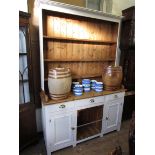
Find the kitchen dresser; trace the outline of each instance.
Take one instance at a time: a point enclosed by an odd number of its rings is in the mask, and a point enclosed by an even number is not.
[[[102,75],[104,67],[111,65],[118,65],[119,61],[119,34],[121,19],[121,17],[101,12],[79,7],[56,2],[48,1],[44,2],[40,0],[39,9],[39,28],[40,46],[41,82],[42,114],[43,130],[47,154],[49,155],[54,151],[70,146],[75,146],[79,143],[98,136],[102,136],[107,133],[116,130],[120,131],[122,113],[122,109],[124,101],[124,88],[117,91],[105,91],[98,93],[93,91],[86,93],[78,97],[70,93],[69,97],[63,100],[51,100],[49,96],[48,86],[47,82],[48,72],[50,68],[61,67],[70,68],[72,75],[72,81],[77,81],[81,82],[84,78],[94,79],[102,82]]]

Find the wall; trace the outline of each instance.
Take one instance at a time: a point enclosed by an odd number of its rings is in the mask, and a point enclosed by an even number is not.
[[[135,5],[135,0],[104,0],[105,2],[110,1],[112,4],[112,14],[118,15],[122,15],[122,10],[123,10],[130,7]],[[86,7],[86,1],[84,0],[55,0],[55,1],[69,4],[74,5],[80,6],[82,7]],[[104,9],[106,8],[104,7],[103,7]],[[105,6],[105,3],[104,4]]]
[[[19,2],[18,0],[19,6],[19,10],[24,12],[28,12],[28,9],[27,0],[20,0]]]
[[[85,7],[85,0],[53,0],[55,1],[63,3],[65,3],[78,6]]]
[[[132,6],[135,6],[135,0],[113,0],[112,10],[112,14],[118,15],[122,15],[122,10],[123,10]]]

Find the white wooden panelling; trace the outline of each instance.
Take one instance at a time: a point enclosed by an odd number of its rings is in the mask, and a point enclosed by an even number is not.
[[[60,113],[64,113],[65,112],[74,110],[75,103],[72,101],[70,102],[65,102],[63,103],[50,105],[46,106],[46,110],[48,113],[54,115],[52,114],[56,115],[54,114],[59,112]]]
[[[46,106],[42,105],[42,109],[43,127],[45,141],[47,152],[48,155],[52,152],[72,145],[72,146],[76,146],[76,144],[93,138],[99,136],[101,137],[103,134],[116,130],[120,130],[121,121],[124,98],[124,93],[116,93],[114,94],[108,95],[90,98],[72,101],[58,104],[54,104]],[[104,105],[103,108],[103,112],[102,129],[101,133],[89,137],[81,140],[77,141],[76,136],[77,138],[77,110],[93,107],[97,106],[99,105]],[[62,105],[65,105],[65,108],[58,108]],[[71,129],[74,128],[74,130]]]
[[[109,95],[106,95],[105,97],[105,101],[109,101],[118,99],[124,97],[124,92],[120,92],[122,93],[117,93]]]
[[[120,130],[120,125],[122,116],[123,100],[124,99],[115,99],[117,100],[109,101],[108,101],[104,107],[103,123],[102,126],[103,124],[103,132],[104,134],[115,130]]]
[[[60,114],[53,116],[52,115],[50,119],[51,133],[50,131],[52,139],[51,142],[51,151],[54,151],[68,146],[73,145],[74,137],[74,132],[76,131],[71,129],[76,127],[75,126],[74,122],[75,122],[74,116],[76,114],[72,112],[67,112],[67,113]]]
[[[104,96],[100,96],[98,97],[90,98],[79,100],[74,101],[76,110],[82,109],[86,109],[85,108],[94,106],[103,105],[105,100],[105,97]]]

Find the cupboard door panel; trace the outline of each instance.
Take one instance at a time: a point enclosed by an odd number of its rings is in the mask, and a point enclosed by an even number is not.
[[[51,126],[52,148],[53,151],[59,149],[72,145],[73,145],[73,138],[74,140],[73,135],[75,130],[72,130],[72,129],[74,126],[74,117],[73,113],[70,113],[66,112],[68,113],[56,115],[51,118],[51,124],[52,122]]]
[[[107,127],[110,128],[117,126],[118,118],[119,108],[119,104],[113,104],[108,107],[108,112],[107,119],[108,119],[107,123]]]
[[[116,130],[120,130],[120,127],[122,115],[122,100],[112,100],[114,101],[110,101],[106,103],[105,107],[104,111],[105,110],[103,122],[103,132],[106,133]]]
[[[57,145],[63,143],[72,141],[71,128],[71,119],[70,115],[66,116],[68,115],[64,116],[60,116],[56,118],[55,118],[54,122],[55,126],[55,145]],[[62,130],[63,128],[63,132]]]

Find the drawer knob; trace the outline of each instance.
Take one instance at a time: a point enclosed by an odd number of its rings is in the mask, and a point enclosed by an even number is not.
[[[94,99],[90,99],[90,103],[94,103],[95,102]]]
[[[116,98],[118,98],[118,95],[113,96]]]
[[[59,108],[65,108],[67,106],[63,105],[60,105]]]

